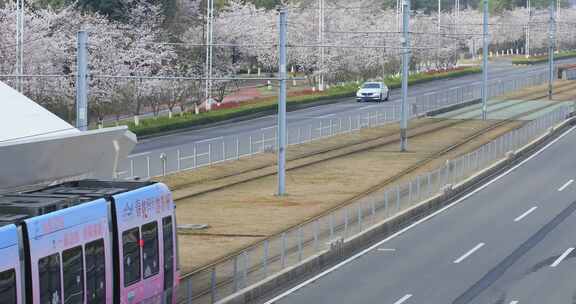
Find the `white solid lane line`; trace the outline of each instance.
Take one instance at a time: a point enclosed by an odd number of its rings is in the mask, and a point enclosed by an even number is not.
[[[574,182],[574,180],[572,179],[570,180],[563,185],[563,186],[558,189],[559,193],[560,192],[564,190]]]
[[[197,143],[195,144],[202,143],[213,141],[221,140],[223,139],[222,135],[221,137],[217,137],[203,140],[194,142]]]
[[[480,243],[477,245],[459,258],[454,261],[455,265],[456,264],[460,263],[475,252],[481,248],[485,245],[484,243]]]
[[[519,302],[515,300],[516,301],[511,301],[510,304],[518,304]]]
[[[278,128],[276,127],[278,126],[270,126],[268,127],[264,127],[259,130],[262,131]]]
[[[378,248],[377,251],[384,252],[394,252],[397,250],[393,248]]]
[[[484,189],[515,171],[526,163],[535,158],[547,150],[556,143],[576,129],[576,125],[560,135],[545,146],[516,165],[494,178],[490,180],[466,195],[459,199],[423,218],[396,232],[384,239],[354,255],[343,261],[297,285],[267,301],[263,304],[273,304],[301,289],[315,282],[333,272],[338,270],[351,262],[356,260],[393,239],[401,235],[427,221],[433,218],[468,199]]]
[[[533,207],[521,215],[514,219],[514,222],[518,222],[527,216],[538,208],[538,207],[535,206]]]
[[[396,304],[401,304],[403,303],[412,297],[412,294],[408,294],[406,295],[395,302],[393,303]]]
[[[334,113],[332,114],[328,114],[320,116],[314,117],[317,119],[321,119],[330,117],[335,116],[337,115]]]
[[[372,105],[371,106],[367,106],[359,108],[359,110],[363,110],[368,109],[375,108],[378,106]]]
[[[550,267],[557,267],[571,252],[575,250],[575,248],[568,248],[562,255],[555,260],[553,264],[550,265]]]

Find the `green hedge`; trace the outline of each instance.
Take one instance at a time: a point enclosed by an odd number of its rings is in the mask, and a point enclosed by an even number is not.
[[[512,61],[513,64],[520,65],[530,65],[545,62],[549,61],[548,60],[548,56],[539,56],[541,57],[521,58],[514,58]],[[576,57],[576,51],[571,51],[573,52],[565,52],[557,54],[553,57],[556,59],[561,59],[572,58]]]
[[[135,126],[133,122],[128,123],[130,130],[139,136],[148,136],[165,132],[218,122],[249,115],[267,112],[272,113],[276,113],[277,109],[277,101],[275,97],[259,102],[244,104],[236,108],[225,109],[197,114],[187,113],[181,116],[177,115],[170,119],[165,116],[157,118],[149,118],[141,120],[139,126]],[[341,86],[335,86],[321,93],[317,93],[309,95],[289,97],[287,103],[287,110],[289,111],[303,106],[304,105],[331,99],[335,99],[354,96],[357,89],[357,85],[352,83]],[[413,84],[426,82],[441,79],[453,78],[481,72],[481,69],[477,67],[470,67],[461,70],[432,75],[428,74],[415,74],[410,76],[409,83]],[[391,88],[399,88],[402,80],[398,77],[387,77],[384,82]]]
[[[436,74],[428,74],[422,73],[410,75],[409,80],[409,85],[415,84],[433,81],[436,80],[454,78],[460,77],[471,74],[479,73],[483,70],[479,67],[468,67],[461,70]],[[401,76],[393,77],[395,76],[389,76],[384,80],[389,88],[401,88]]]

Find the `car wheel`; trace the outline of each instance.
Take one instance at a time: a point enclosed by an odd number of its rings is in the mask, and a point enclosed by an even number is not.
[[[378,102],[383,102],[384,101],[383,96],[381,93],[379,100],[378,98]]]
[[[385,101],[389,101],[390,96],[390,92],[388,90],[387,95],[385,99]]]

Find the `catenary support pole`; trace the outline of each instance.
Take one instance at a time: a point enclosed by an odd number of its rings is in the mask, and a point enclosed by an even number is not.
[[[210,105],[211,107],[213,101],[212,97],[213,83],[213,64],[214,42],[214,0],[210,0],[210,37],[209,35],[210,40],[209,44],[210,48],[210,54],[209,52],[210,57],[209,64],[209,88],[208,93],[209,91],[209,97]]]
[[[482,70],[483,74],[482,93],[482,119],[485,120],[487,119],[487,110],[488,104],[487,106],[488,94],[488,50],[489,46],[488,23],[488,0],[483,0],[483,55],[482,60],[483,58]]]
[[[403,29],[402,48],[403,46],[402,67],[402,93],[401,116],[401,145],[400,150],[404,152],[407,150],[408,105],[407,103],[408,87],[408,79],[410,55],[409,30],[409,17],[410,9],[409,0],[403,0],[403,21],[402,23]]]
[[[210,23],[210,0],[207,0],[206,3],[207,4],[206,11],[206,34],[205,32],[206,37],[205,66],[205,70],[206,76],[208,75],[209,57],[210,47],[209,43]],[[208,90],[209,84],[209,79],[205,79],[205,97],[206,107],[209,107],[208,102],[208,98],[209,94]]]
[[[436,67],[438,66],[440,50],[442,46],[441,26],[441,22],[442,22],[441,18],[442,6],[442,0],[438,0],[437,10],[438,9],[437,15],[438,14],[437,19],[438,17],[437,24],[437,36],[438,34],[437,40],[436,59]]]
[[[285,175],[286,151],[286,99],[287,95],[286,91],[287,61],[287,11],[285,8],[281,8],[279,12],[279,51],[280,55],[279,60],[279,72],[280,84],[278,112],[278,192],[278,196],[282,196],[286,194]]]
[[[550,15],[549,22],[549,46],[548,50],[549,64],[549,68],[548,91],[548,99],[551,100],[553,93],[554,71],[555,70],[554,65],[554,58],[556,33],[555,14],[555,8],[556,0],[550,0],[550,4],[549,11]]]
[[[212,85],[212,69],[213,61],[212,57],[213,53],[213,15],[213,9],[214,7],[213,0],[207,0],[206,17],[206,58],[205,69],[206,75],[205,88],[205,92],[206,106],[207,110],[211,110],[212,95],[211,97]]]
[[[16,70],[16,74],[20,76],[24,74],[23,69],[23,43],[24,21],[24,0],[17,0],[16,5]],[[16,77],[16,88],[19,92],[23,92],[23,81],[22,77]]]
[[[401,12],[402,0],[396,0],[396,20],[397,30],[400,31],[401,29]]]
[[[325,87],[324,81],[325,75],[324,76],[325,54],[325,48],[321,45],[324,45],[324,30],[325,24],[324,26],[325,18],[325,0],[319,0],[319,34],[320,54],[319,76],[318,91],[324,91]]]
[[[87,39],[87,34],[84,30],[77,33],[77,57],[76,100],[76,128],[82,131],[86,131],[88,128],[88,119],[87,115],[88,111],[88,64]]]
[[[20,1],[22,0],[16,0],[16,11],[15,15],[16,19],[16,31],[16,35],[15,39],[16,43],[16,52],[15,57],[16,61],[15,66],[15,72],[17,75],[21,75],[20,70],[20,51],[21,47],[20,34]],[[17,77],[16,80],[16,89],[21,92],[21,87],[20,85],[21,81],[21,77]]]
[[[525,54],[526,58],[529,58],[530,56],[530,26],[532,14],[531,0],[527,0],[528,17],[528,21],[526,25],[525,50]]]
[[[439,35],[440,35],[441,29],[441,1],[443,0],[438,0],[438,20],[437,22],[438,28],[437,30]]]

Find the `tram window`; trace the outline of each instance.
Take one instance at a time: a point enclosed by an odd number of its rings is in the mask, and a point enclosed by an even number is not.
[[[76,247],[63,251],[62,255],[62,259],[64,283],[64,304],[82,304],[84,299],[84,276],[83,257],[82,246]]]
[[[106,298],[106,290],[105,251],[103,238],[86,244],[85,248],[86,270],[87,275],[86,280],[87,304],[105,304]]]
[[[140,237],[139,228],[135,228],[130,230],[123,232],[123,249],[124,257],[123,255],[124,275],[124,284],[126,287],[140,281],[141,276],[140,269],[140,246],[139,248]]]
[[[143,250],[143,268],[144,278],[147,278],[157,274],[159,272],[158,235],[158,227],[157,222],[152,222],[142,226]]]
[[[38,269],[40,280],[40,304],[58,304],[62,303],[61,288],[60,261],[60,256],[58,253],[40,259],[38,263]]]
[[[11,304],[16,304],[17,302],[16,274],[14,269],[7,270],[0,273],[0,299],[2,299],[2,303]]]
[[[172,221],[172,217],[164,217],[163,220],[163,239],[164,245],[163,249],[164,261],[165,285],[166,287],[170,287],[173,283],[173,279],[174,251],[173,232]]]

